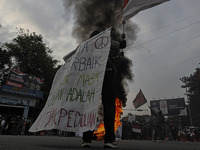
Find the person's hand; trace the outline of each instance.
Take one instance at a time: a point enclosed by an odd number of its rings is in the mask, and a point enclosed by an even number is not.
[[[126,37],[125,33],[124,32],[121,36],[121,38],[123,41]]]
[[[119,55],[119,57],[124,57],[124,52],[120,52]]]

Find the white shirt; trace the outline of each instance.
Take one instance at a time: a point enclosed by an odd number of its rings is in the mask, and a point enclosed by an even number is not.
[[[1,126],[4,126],[5,124],[5,120],[2,120],[1,122]]]

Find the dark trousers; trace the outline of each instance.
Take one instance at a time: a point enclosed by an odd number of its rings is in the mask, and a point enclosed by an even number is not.
[[[115,85],[115,76],[113,72],[111,71],[106,71],[103,83],[102,94],[102,100],[104,111],[104,122],[105,132],[104,141],[105,143],[109,143],[115,141],[114,125],[115,119],[115,90],[116,86]],[[83,142],[88,142],[90,143],[92,139],[93,131],[88,131],[83,133]]]
[[[157,140],[158,137],[161,141],[162,140],[164,139],[162,133],[162,126],[160,125],[155,125],[154,128],[154,140]]]

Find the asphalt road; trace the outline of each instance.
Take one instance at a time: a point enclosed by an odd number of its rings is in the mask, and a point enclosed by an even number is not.
[[[81,138],[68,137],[48,136],[15,136],[1,135],[0,138],[0,150],[77,150],[82,149],[80,150],[89,149],[87,148],[81,148],[80,145],[82,141]],[[200,142],[188,142],[168,141],[157,142],[147,141],[127,140],[118,140],[116,142],[118,146],[117,148],[113,148],[113,149],[132,150],[200,150]],[[88,148],[91,150],[102,149],[104,149],[103,146],[104,145],[103,141],[93,141],[92,144],[92,148]]]

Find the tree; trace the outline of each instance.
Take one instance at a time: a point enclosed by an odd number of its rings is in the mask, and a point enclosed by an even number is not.
[[[13,39],[10,43],[6,43],[4,44],[6,49],[9,53],[12,66],[14,66],[22,72],[38,77],[44,81],[43,84],[41,91],[44,92],[44,99],[47,99],[51,86],[54,76],[56,72],[60,66],[56,66],[59,61],[55,59],[50,55],[53,51],[49,48],[46,45],[43,41],[43,37],[40,35],[38,35],[34,32],[29,34],[29,30],[25,30],[21,28],[18,30],[18,34],[17,37]]]
[[[185,88],[186,88],[186,94],[188,99],[188,103],[190,107],[191,112],[191,116],[193,125],[199,125],[200,123],[200,119],[199,121],[200,115],[200,108],[199,110],[200,106],[200,68],[196,68],[196,71],[188,77],[183,77],[179,79],[184,83],[184,85],[180,87]]]

